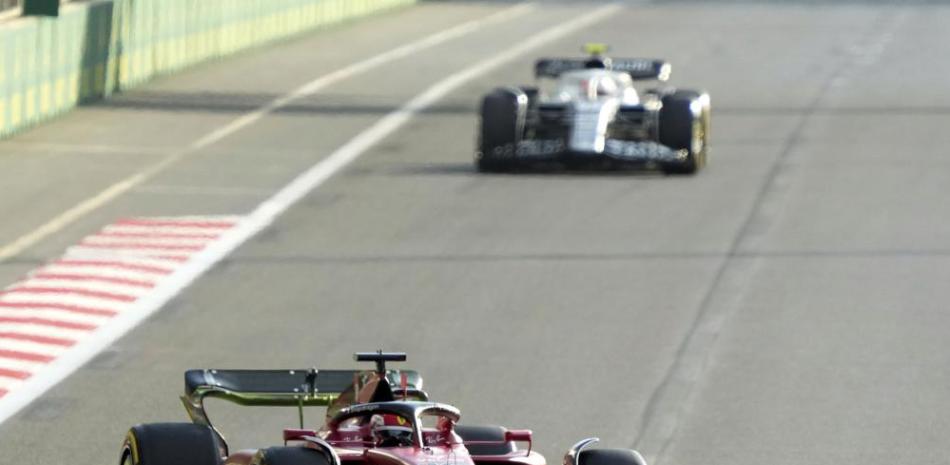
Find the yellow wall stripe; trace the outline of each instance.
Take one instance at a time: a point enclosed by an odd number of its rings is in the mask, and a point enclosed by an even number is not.
[[[230,54],[271,41],[360,16],[415,3],[420,0],[204,0],[197,2],[186,0],[107,0],[90,4],[76,3],[74,8],[63,10],[56,20],[0,23],[0,138],[74,107],[78,101],[106,97],[116,90],[132,87],[155,76],[172,72],[189,65]]]

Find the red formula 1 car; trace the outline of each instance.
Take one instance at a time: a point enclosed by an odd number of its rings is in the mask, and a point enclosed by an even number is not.
[[[185,395],[181,396],[192,422],[141,424],[130,429],[123,444],[120,465],[496,465],[546,465],[545,457],[531,450],[532,432],[493,426],[459,426],[460,412],[452,406],[429,401],[427,393],[422,390],[422,379],[416,371],[386,369],[386,362],[405,361],[405,353],[356,353],[356,361],[376,362],[376,370],[188,370],[185,375]],[[250,406],[295,406],[300,410],[300,426],[283,430],[284,445],[259,449],[230,451],[224,438],[211,423],[204,408],[204,400],[211,396]],[[623,449],[589,449],[598,439],[590,438],[576,443],[564,456],[564,465],[646,465],[637,451]],[[318,431],[303,427],[304,406],[327,406],[326,422]]]

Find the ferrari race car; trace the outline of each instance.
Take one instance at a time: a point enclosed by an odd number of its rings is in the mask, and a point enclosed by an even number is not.
[[[605,45],[589,44],[586,48],[590,58],[574,58],[540,59],[534,64],[538,87],[504,87],[495,89],[482,99],[475,163],[480,172],[506,171],[517,166],[539,161],[557,161],[568,165],[585,164],[653,166],[672,174],[692,174],[704,166],[707,159],[710,122],[710,97],[703,91],[656,88],[638,92],[633,84],[637,81],[667,81],[670,75],[671,65],[663,60],[607,58]]]
[[[387,369],[386,362],[405,361],[405,353],[356,353],[356,361],[376,362],[376,370],[190,370],[185,373],[185,393],[182,399],[192,422],[142,424],[130,428],[122,447],[120,465],[540,465],[547,465],[544,457],[532,450],[532,432],[495,426],[459,426],[460,411],[452,406],[429,401],[428,394],[422,390],[422,378],[416,371]],[[230,450],[223,436],[208,418],[204,405],[205,398],[217,398],[248,406],[291,406],[300,409],[299,425],[283,430],[283,445],[247,450]],[[637,451],[622,449],[590,449],[597,439],[591,438],[576,443],[565,455],[564,465],[646,465]],[[305,428],[303,411],[305,406],[326,406],[327,410],[323,426],[317,429]]]

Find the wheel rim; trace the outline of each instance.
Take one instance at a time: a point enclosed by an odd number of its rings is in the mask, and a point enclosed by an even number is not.
[[[701,117],[694,120],[693,125],[692,147],[691,149],[692,153],[696,155],[697,158],[701,158],[701,154],[705,149],[705,133]]]
[[[694,121],[693,128],[693,152],[698,166],[702,166],[706,164],[707,146],[707,139],[708,135],[707,131],[708,121],[708,113],[704,110],[701,114],[701,116]]]

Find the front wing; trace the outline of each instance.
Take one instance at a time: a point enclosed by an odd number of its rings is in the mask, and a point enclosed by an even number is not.
[[[572,151],[562,139],[529,139],[507,146],[497,147],[491,156],[499,158],[508,158],[514,160],[534,161],[553,160],[594,160],[603,158],[632,163],[669,163],[684,162],[688,155],[688,151],[684,149],[674,149],[652,141],[633,141],[614,139],[607,139],[602,151],[580,152]]]

